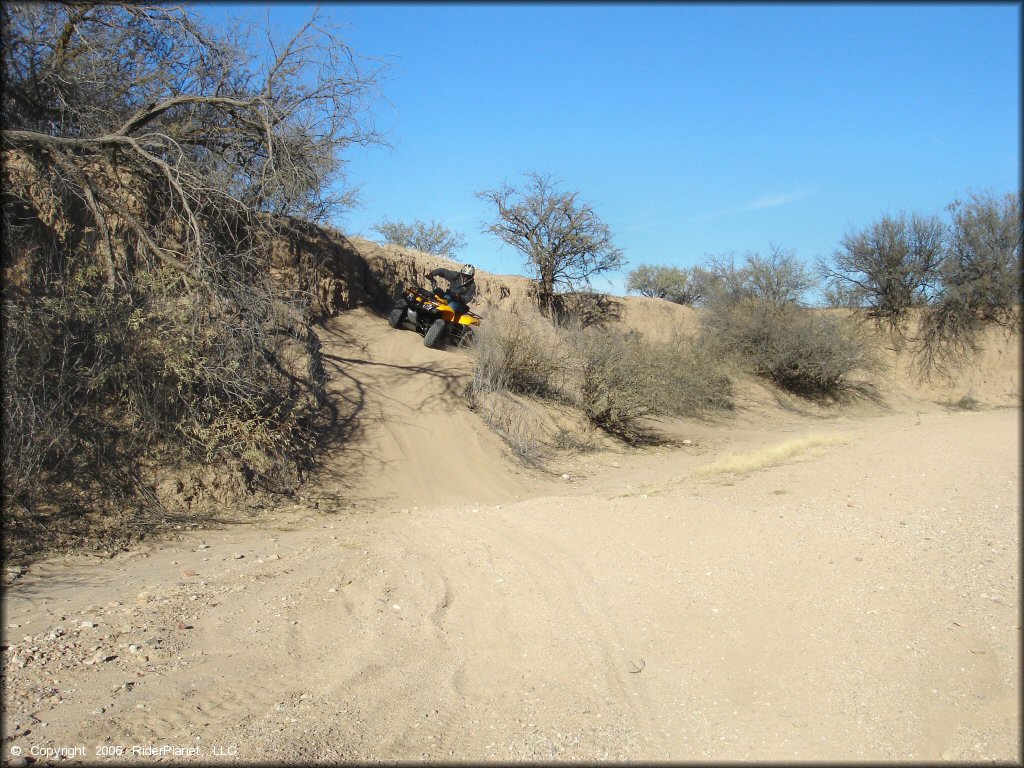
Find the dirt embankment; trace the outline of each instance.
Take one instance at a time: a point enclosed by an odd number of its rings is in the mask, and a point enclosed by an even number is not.
[[[378,311],[386,311],[404,286],[410,284],[427,285],[425,274],[438,267],[457,269],[460,264],[447,258],[376,243],[357,237],[350,238],[336,231],[293,220],[274,243],[271,268],[283,284],[312,296],[315,317],[324,319],[358,307],[365,307]],[[482,306],[500,305],[511,307],[527,303],[532,292],[531,281],[521,276],[495,275],[477,271],[478,303]]]
[[[749,381],[737,412],[721,420],[674,423],[677,448],[615,449],[559,457],[546,472],[522,469],[462,399],[471,364],[462,350],[427,350],[414,332],[394,330],[365,306],[331,317],[319,332],[335,396],[344,403],[350,438],[303,498],[239,525],[193,532],[110,559],[55,557],[15,576],[4,595],[4,759],[62,747],[81,748],[86,761],[150,762],[161,748],[172,762],[403,760],[882,760],[1019,761],[1019,409],[1017,344],[994,338],[975,367],[951,384],[920,385],[903,376],[898,358],[883,384],[884,403],[824,411],[799,404]],[[624,299],[625,323],[658,334],[677,318],[692,324],[694,311],[647,299]],[[426,264],[414,256],[389,268],[392,280],[410,279]],[[492,286],[484,274],[485,298],[514,300]]]
[[[307,225],[291,228],[275,249],[274,266],[282,280],[298,287],[301,274],[302,286],[320,285],[311,291],[317,297],[317,315],[323,319],[360,307],[379,312],[387,310],[404,284],[425,284],[425,273],[437,267],[458,268],[453,260],[378,243]],[[932,404],[971,406],[1013,406],[1020,402],[1020,336],[992,329],[983,336],[981,353],[951,377],[935,376],[924,381],[913,369],[910,349],[897,350],[880,335],[877,344],[883,352],[884,371],[877,383],[881,408],[913,409],[922,401]],[[690,334],[698,332],[702,310],[661,300],[641,297],[610,297],[611,312],[623,325],[656,340],[667,340],[677,329]],[[481,311],[531,309],[535,304],[532,283],[527,278],[513,275],[494,275],[478,269],[477,278],[479,293],[475,308]],[[745,391],[762,390],[768,397],[758,396],[768,408],[772,401],[786,409],[808,407],[798,398],[792,398],[752,381]]]

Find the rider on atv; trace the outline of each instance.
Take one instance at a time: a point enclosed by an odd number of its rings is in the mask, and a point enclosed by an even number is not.
[[[469,311],[469,304],[475,297],[477,288],[474,278],[475,270],[472,264],[466,264],[458,272],[442,268],[435,269],[426,276],[432,281],[439,276],[445,278],[449,283],[448,291],[437,291],[448,303],[457,316]]]

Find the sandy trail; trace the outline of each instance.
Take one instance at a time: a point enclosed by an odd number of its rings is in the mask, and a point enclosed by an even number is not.
[[[1019,411],[894,413],[879,418],[816,420],[789,415],[779,423],[694,428],[695,444],[678,450],[586,454],[564,468],[572,481],[528,475],[502,461],[499,442],[457,403],[466,363],[458,353],[426,351],[416,334],[392,332],[378,317],[351,315],[326,329],[334,364],[361,376],[336,383],[362,409],[361,454],[340,456],[325,485],[363,495],[357,509],[291,507],[251,525],[194,534],[108,561],[62,558],[35,566],[6,592],[6,748],[81,746],[92,761],[98,745],[189,748],[202,760],[284,761],[397,760],[1019,760]],[[693,480],[692,473],[729,451],[753,451],[809,433],[833,436],[834,443],[748,475]],[[456,473],[450,456],[465,445],[474,448],[467,472]],[[361,463],[364,480],[351,485],[353,462]]]
[[[339,488],[367,503],[375,501],[384,506],[407,502],[435,503],[451,493],[460,501],[508,499],[527,492],[538,484],[521,471],[495,458],[503,452],[501,440],[483,426],[478,418],[466,408],[464,395],[472,365],[464,351],[449,349],[434,350],[426,348],[417,332],[392,330],[382,319],[365,310],[355,310],[332,320],[320,333],[334,393],[353,412],[360,426],[355,445],[340,451],[325,471],[325,484],[335,478]]]

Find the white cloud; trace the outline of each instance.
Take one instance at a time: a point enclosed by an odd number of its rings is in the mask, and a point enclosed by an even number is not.
[[[742,211],[751,211],[768,209],[778,207],[815,194],[821,191],[820,187],[814,186],[790,192],[779,194],[762,195],[741,208]]]

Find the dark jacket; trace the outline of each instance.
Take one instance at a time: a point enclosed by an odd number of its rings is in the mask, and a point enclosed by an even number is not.
[[[439,268],[430,272],[428,276],[432,278],[440,276],[449,281],[449,288],[448,293],[455,299],[468,305],[475,298],[477,289],[475,280],[472,278],[464,282],[464,277],[458,271]]]

